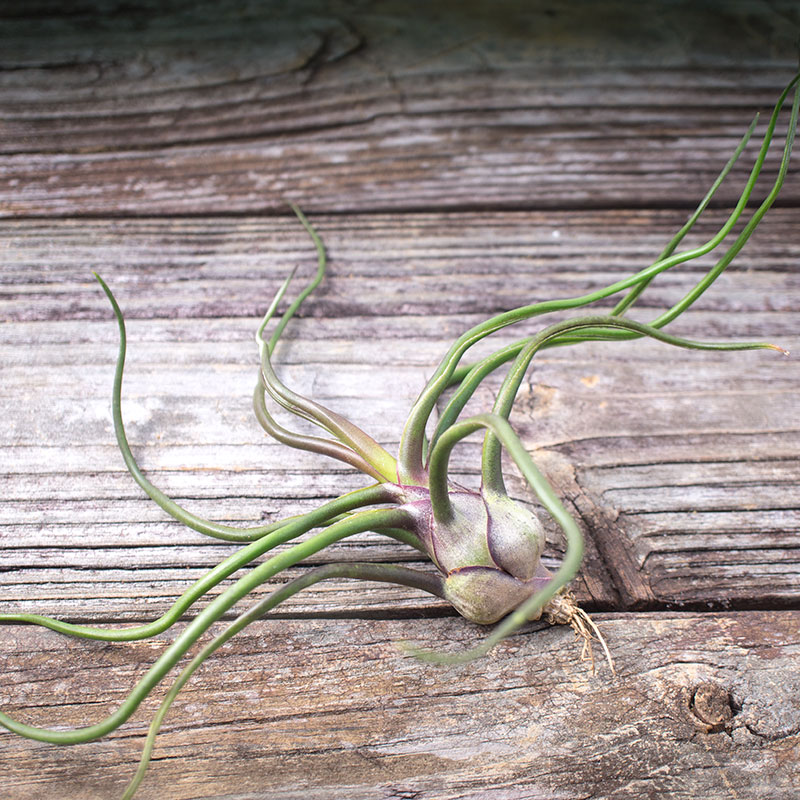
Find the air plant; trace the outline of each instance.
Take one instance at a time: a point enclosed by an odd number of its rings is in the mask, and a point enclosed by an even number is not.
[[[756,126],[756,118],[702,201],[652,265],[628,277],[579,297],[533,303],[502,313],[468,330],[453,343],[411,409],[401,437],[397,457],[339,414],[289,389],[276,374],[272,361],[275,347],[292,316],[325,275],[326,256],[322,241],[299,208],[293,209],[317,248],[318,268],[315,277],[284,310],[269,338],[265,333],[292,281],[292,272],[279,289],[255,335],[261,359],[254,399],[255,416],[267,433],[288,446],[323,454],[351,465],[373,480],[369,485],[343,495],[307,513],[251,528],[237,528],[200,518],[171,500],[142,473],[128,444],[120,407],[126,344],[124,317],[109,287],[96,275],[112,306],[119,328],[119,349],[114,382],[112,408],[116,438],[129,472],[149,497],[170,516],[202,534],[244,545],[191,586],[164,615],[147,624],[118,629],[72,624],[36,614],[3,614],[0,622],[37,624],[71,636],[117,642],[144,639],[164,632],[219,583],[240,570],[250,568],[196,614],[142,678],[115,712],[96,724],[73,730],[53,730],[30,726],[0,711],[0,724],[25,737],[56,744],[77,744],[102,737],[119,727],[213,624],[260,585],[333,543],[370,530],[411,546],[428,556],[435,570],[425,572],[390,564],[334,562],[314,569],[283,585],[245,611],[199,651],[178,676],[152,722],[139,768],[123,797],[131,799],[144,775],[157,731],[172,702],[197,668],[224,642],[288,598],[316,582],[336,577],[397,583],[444,598],[466,619],[485,625],[501,621],[481,643],[461,654],[412,649],[414,656],[427,661],[454,663],[477,658],[527,622],[540,618],[573,626],[589,648],[592,637],[600,640],[613,671],[610,653],[589,616],[579,608],[567,588],[581,564],[583,544],[580,530],[507,422],[518,391],[535,355],[544,349],[597,341],[623,342],[647,336],[672,346],[702,350],[744,350],[779,347],[761,342],[711,343],[693,341],[665,333],[663,328],[692,305],[736,257],[775,199],[786,176],[798,115],[800,74],[791,81],[774,107],[755,162],[735,207],[717,233],[701,246],[681,251],[677,248],[698,220],[746,146]],[[745,212],[768,152],[783,103],[795,88],[781,164],[770,190],[711,269],[680,301],[646,325],[624,316],[658,274],[718,249]],[[565,319],[469,364],[461,363],[470,347],[504,328],[540,315],[580,308],[625,292],[610,312]],[[553,575],[543,565],[544,528],[533,511],[508,496],[500,462],[504,448],[546,511],[561,528],[566,539],[565,557]],[[456,443],[477,431],[484,431],[479,491],[459,487],[448,476],[448,459]],[[491,411],[464,418],[460,414],[486,376],[511,361]],[[305,435],[281,426],[270,412],[266,398],[322,430],[322,436]],[[310,536],[252,566],[261,556],[314,530]]]

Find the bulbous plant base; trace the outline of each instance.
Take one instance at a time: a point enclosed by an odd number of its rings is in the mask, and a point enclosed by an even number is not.
[[[593,640],[599,642],[613,675],[617,675],[611,654],[606,642],[600,631],[587,612],[580,608],[572,592],[564,589],[551,599],[545,606],[542,613],[543,619],[551,625],[570,625],[578,638],[582,641],[581,659],[589,659],[591,663],[592,673],[595,674],[595,662],[592,644]]]

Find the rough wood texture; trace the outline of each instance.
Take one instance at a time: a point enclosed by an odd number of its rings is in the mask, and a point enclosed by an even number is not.
[[[175,568],[174,584],[160,572],[147,608],[162,608],[183,584],[232,549],[170,526],[127,476],[113,442],[108,404],[117,334],[105,298],[86,272],[96,267],[117,290],[131,325],[124,409],[142,462],[160,484],[206,516],[240,522],[297,512],[359,485],[359,478],[313,454],[292,452],[265,438],[249,411],[256,353],[252,338],[257,315],[291,264],[313,265],[313,253],[293,220],[214,220],[150,221],[7,224],[8,251],[20,266],[5,273],[8,298],[0,307],[14,323],[0,331],[10,417],[0,436],[18,466],[6,479],[6,563],[23,570],[6,575],[25,595],[9,598],[33,608],[44,600],[47,613],[61,613],[66,599],[52,589],[53,569],[71,581],[77,569],[125,597],[126,572]],[[622,345],[596,345],[541,354],[518,400],[514,423],[564,495],[571,499],[602,554],[590,553],[582,598],[602,607],[682,605],[746,606],[797,602],[800,571],[796,557],[798,432],[794,413],[799,373],[793,362],[774,353],[704,354],[641,342]],[[470,324],[525,299],[582,294],[630,273],[651,260],[683,217],[680,212],[608,212],[316,217],[331,252],[331,275],[292,327],[278,358],[288,384],[343,413],[394,450],[406,411],[449,342]],[[800,255],[792,209],[777,209],[757,235],[740,268],[726,275],[674,329],[691,338],[773,338],[791,350],[798,344],[794,322],[800,299],[789,264]],[[678,299],[703,273],[695,266],[665,275],[643,298],[644,319]],[[453,462],[461,480],[476,480],[478,442],[457,448]],[[342,544],[340,550],[379,560],[389,557],[377,539],[367,544]],[[67,472],[59,497],[29,471]],[[696,242],[711,236],[724,216],[713,212],[697,231]],[[474,408],[489,408],[496,381],[477,395]],[[52,515],[63,516],[57,549],[49,540]],[[136,543],[120,568],[118,547]],[[502,332],[497,342],[513,342],[519,332]],[[13,403],[21,390],[31,398],[24,406]],[[628,244],[615,254],[612,242],[623,237]],[[117,604],[122,618],[138,612]]]
[[[179,708],[166,722],[141,799],[299,800],[310,796],[324,800],[425,797],[458,800],[478,797],[505,800],[592,796],[605,800],[637,800],[646,796],[694,800],[697,796],[770,800],[794,798],[798,779],[800,616],[797,611],[744,613],[604,615],[598,619],[618,657],[619,676],[614,681],[576,661],[578,647],[568,629],[551,629],[513,637],[480,662],[446,670],[412,661],[397,649],[398,640],[457,648],[474,641],[475,628],[459,620],[286,620],[261,622],[230,643],[187,687]],[[14,628],[0,631],[5,694],[22,700],[60,693],[63,699],[56,712],[32,699],[26,711],[30,720],[74,725],[94,719],[111,705],[164,647],[161,641],[120,646],[68,642],[48,633],[36,635],[36,652],[28,652],[33,638]],[[37,800],[57,783],[60,795],[79,800],[118,797],[138,760],[141,738],[158,703],[149,702],[122,731],[76,752],[5,736],[5,796]]]
[[[364,482],[338,463],[267,440],[249,410],[256,358],[252,332],[272,293],[292,266],[314,267],[313,249],[285,206],[289,197],[311,212],[331,254],[330,275],[289,329],[277,356],[286,383],[343,413],[394,450],[407,409],[450,342],[468,326],[522,302],[589,292],[652,262],[727,158],[755,111],[768,109],[795,66],[797,3],[530,3],[397,5],[173,3],[134,7],[108,2],[67,15],[43,2],[6,11],[0,42],[0,414],[0,610],[36,611],[75,621],[134,622],[154,618],[191,582],[234,549],[172,523],[131,482],[114,444],[109,405],[117,333],[106,300],[89,274],[95,269],[113,286],[130,322],[124,410],[136,455],[158,485],[200,514],[235,524],[299,513]],[[793,800],[800,775],[800,627],[798,366],[775,353],[700,354],[639,342],[546,351],[521,391],[512,423],[584,528],[588,553],[575,591],[609,637],[620,675],[590,674],[569,631],[530,627],[477,663],[448,671],[419,664],[396,649],[398,640],[456,649],[476,642],[481,632],[417,591],[341,581],[319,584],[237,638],[185,689],[159,740],[142,799],[393,798],[520,800],[644,797]],[[171,638],[109,647],[16,626],[0,629],[0,705],[37,724],[84,725],[110,710]],[[793,168],[776,206],[731,270],[672,329],[687,338],[769,339],[798,352],[798,172]],[[110,739],[64,750],[0,734],[3,798],[117,798],[133,770],[156,697]],[[639,317],[646,320],[681,297],[711,262],[707,258],[663,276],[643,295]],[[369,534],[338,545],[323,557],[420,564],[415,551]],[[700,243],[715,233],[751,162],[745,159],[688,242]],[[464,484],[478,481],[479,440],[455,449],[452,470]],[[556,565],[563,544],[549,522],[547,562]],[[499,346],[537,328],[532,323],[494,336]],[[475,409],[489,408],[497,379],[476,394]]]
[[[110,21],[85,12],[33,20],[26,13],[6,22],[2,56],[4,101],[0,214],[41,216],[280,212],[289,196],[309,211],[493,207],[578,207],[683,204],[702,195],[757,110],[768,108],[796,61],[793,33],[800,22],[794,1],[672,4],[611,2],[527,3],[509,0],[484,8],[482,3],[378,3],[362,8],[315,0],[291,4],[171,3],[164,14],[120,8]],[[798,187],[788,186],[783,201],[800,199]],[[735,197],[727,186],[719,197]]]

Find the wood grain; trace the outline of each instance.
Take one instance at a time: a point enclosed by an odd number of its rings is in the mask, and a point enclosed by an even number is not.
[[[698,796],[791,800],[798,782],[800,618],[796,612],[605,615],[597,618],[617,656],[618,677],[613,680],[602,666],[596,676],[579,659],[572,632],[557,628],[519,633],[480,662],[445,669],[416,663],[398,651],[398,640],[459,649],[474,641],[476,630],[459,620],[264,620],[237,637],[188,684],[166,721],[141,798],[224,798],[240,800],[317,797],[325,800],[410,797],[523,799],[553,797],[641,798],[644,791],[686,800]],[[114,646],[68,642],[48,633],[36,634],[36,651],[30,654],[31,637],[14,628],[0,631],[4,703],[32,722],[82,725],[108,711],[163,647],[162,641]],[[54,781],[74,800],[118,797],[137,763],[143,735],[159,700],[153,697],[122,730],[99,742],[63,749],[4,736],[6,796],[32,800]],[[54,712],[46,700],[55,693],[62,699]]]
[[[646,1],[632,11],[626,3],[523,4],[507,0],[488,15],[480,3],[447,4],[435,14],[423,3],[334,9],[330,3],[268,4],[262,12],[233,3],[170,4],[160,13],[110,7],[111,17],[52,14],[32,19],[24,12],[6,25],[2,50],[5,108],[0,165],[0,214],[6,217],[280,212],[289,198],[313,212],[479,208],[555,208],[683,205],[703,194],[758,111],[768,111],[795,68],[796,54],[790,30],[798,24],[796,4],[785,1],[698,10]],[[785,188],[783,202],[800,200],[796,183]],[[729,203],[739,191],[725,186],[719,196]],[[739,186],[750,167],[735,170]]]
[[[277,358],[286,383],[341,412],[394,451],[409,407],[453,339],[470,326],[518,304],[588,293],[650,264],[707,189],[756,112],[767,112],[796,67],[798,7],[792,0],[726,3],[525,2],[281,3],[91,1],[66,11],[43,0],[3,4],[0,37],[0,611],[37,611],[77,622],[127,624],[152,619],[235,547],[204,538],[167,518],[131,481],[114,442],[109,410],[117,331],[93,269],[112,285],[128,318],[129,348],[123,407],[134,452],[154,482],[199,514],[238,526],[306,511],[364,482],[344,465],[277,445],[263,434],[251,414],[256,322],[289,269],[312,272],[314,248],[287,208],[292,199],[308,211],[330,251],[330,274],[287,331]],[[222,800],[424,798],[443,800],[639,799],[794,800],[800,776],[799,596],[800,370],[779,353],[697,353],[644,341],[541,352],[520,392],[511,422],[584,531],[588,551],[574,590],[607,636],[620,674],[592,673],[570,631],[533,624],[475,663],[445,670],[418,663],[398,649],[398,641],[459,651],[483,634],[438,600],[409,589],[341,580],[319,583],[229,643],[189,684],[167,720],[139,798]],[[89,724],[114,708],[175,634],[121,646],[77,641],[20,625],[0,627],[0,707],[35,725]],[[792,165],[779,201],[730,270],[670,330],[704,340],[770,340],[798,352],[798,172]],[[134,771],[146,728],[165,690],[162,686],[119,731],[100,741],[68,749],[0,735],[0,795],[11,800],[115,800]],[[714,262],[710,256],[662,275],[639,300],[637,317],[647,321],[679,300]],[[423,567],[415,550],[366,533],[310,560],[372,560]],[[714,236],[739,192],[757,148],[753,142],[685,244],[693,247]],[[460,482],[477,486],[480,441],[456,447],[451,470]],[[548,520],[546,564],[557,566],[564,542]],[[496,348],[541,327],[533,321],[491,337]],[[490,409],[500,376],[478,390],[471,409]],[[759,203],[774,176],[779,140],[753,197]],[[508,486],[516,498],[536,506],[510,464]],[[256,597],[309,568],[301,564],[255,592]]]
[[[309,244],[290,220],[151,221],[63,222],[45,232],[39,222],[8,224],[10,248],[20,266],[5,273],[4,313],[13,323],[1,331],[7,425],[0,435],[14,469],[6,473],[5,561],[27,597],[12,594],[9,601],[59,614],[65,598],[51,587],[55,574],[102,585],[110,596],[130,598],[114,611],[123,619],[137,616],[126,582],[146,570],[155,596],[138,598],[151,614],[232,549],[170,524],[128,478],[114,444],[107,408],[117,337],[104,297],[85,272],[101,263],[131,322],[125,402],[131,441],[155,481],[201,514],[239,524],[300,512],[361,484],[356,476],[314,454],[293,452],[263,437],[249,410],[256,355],[252,337],[258,315],[289,265],[311,261]],[[794,362],[773,353],[715,354],[671,349],[653,341],[629,345],[594,345],[542,354],[519,396],[514,424],[563,494],[572,500],[593,541],[582,598],[600,606],[731,605],[739,607],[797,601],[798,571],[796,555],[798,454],[796,403],[800,375]],[[343,413],[394,450],[408,407],[452,339],[477,320],[511,306],[514,297],[582,294],[644,266],[681,220],[680,212],[593,212],[315,218],[331,252],[330,276],[293,324],[278,357],[288,384]],[[795,347],[797,290],[792,272],[780,267],[796,257],[792,209],[779,209],[732,270],[674,328],[694,338],[767,337]],[[658,280],[642,298],[644,320],[679,298],[702,273],[685,267]],[[337,548],[353,558],[415,558],[412,552],[376,540]],[[453,456],[460,480],[477,479],[477,444],[464,443]],[[474,409],[490,408],[497,379],[476,394]],[[695,238],[708,238],[725,217],[713,213]],[[41,486],[37,473],[46,472],[60,478]],[[625,238],[626,246],[612,257],[612,240]],[[561,536],[551,526],[552,559]],[[132,546],[121,569],[119,547]],[[518,338],[502,331],[498,345]],[[456,274],[459,292],[448,296]]]

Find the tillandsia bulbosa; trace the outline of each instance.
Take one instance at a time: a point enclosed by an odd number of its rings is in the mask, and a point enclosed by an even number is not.
[[[572,625],[588,642],[600,633],[567,590],[582,561],[583,544],[580,530],[528,453],[508,421],[518,391],[535,355],[541,350],[592,341],[617,342],[649,337],[671,346],[703,350],[744,350],[780,347],[762,342],[709,343],[693,341],[663,332],[665,327],[692,305],[733,261],[776,198],[786,174],[797,123],[800,74],[789,83],[773,109],[761,145],[738,201],[717,233],[702,245],[679,251],[680,242],[689,233],[748,144],[757,124],[755,119],[702,201],[654,262],[633,275],[579,297],[539,302],[502,313],[466,331],[454,342],[411,408],[395,457],[361,429],[333,411],[291,390],[278,377],[271,362],[275,347],[292,316],[322,279],[326,268],[326,248],[300,209],[293,209],[317,248],[318,268],[313,279],[283,311],[267,335],[295,273],[283,282],[256,333],[261,363],[253,400],[256,417],[267,433],[286,445],[326,455],[355,467],[372,480],[368,486],[345,494],[305,514],[250,528],[233,527],[200,518],[171,500],[142,473],[130,448],[123,423],[121,401],[126,341],[124,317],[109,287],[97,276],[112,306],[119,328],[119,350],[113,389],[112,409],[116,438],[129,472],[141,487],[167,514],[202,534],[244,545],[194,584],[159,618],[147,624],[118,629],[73,624],[34,614],[3,614],[1,622],[38,624],[69,635],[112,642],[140,640],[164,632],[219,583],[241,570],[250,568],[195,615],[113,713],[96,724],[73,730],[53,730],[30,726],[0,711],[0,724],[25,737],[56,744],[74,744],[99,738],[118,728],[215,622],[260,585],[339,540],[370,530],[410,546],[429,556],[433,569],[424,572],[391,564],[336,562],[312,569],[283,585],[245,611],[205,645],[183,669],[168,692],[150,727],[139,769],[123,795],[131,799],[144,775],[157,731],[171,703],[194,672],[214,651],[252,622],[304,588],[332,577],[398,583],[444,598],[466,619],[483,624],[499,623],[481,643],[464,653],[412,650],[413,655],[427,661],[454,663],[477,658],[528,621],[540,618]],[[653,280],[667,270],[717,250],[730,235],[731,240],[713,265],[680,301],[646,324],[625,316]],[[541,505],[564,532],[567,547],[561,565],[553,575],[543,565],[544,528],[534,512],[508,496],[500,462],[505,448]],[[564,319],[467,365],[462,361],[469,348],[504,328],[540,315],[581,308],[620,294],[612,311]],[[448,478],[448,461],[455,443],[478,431],[484,431],[480,490],[462,488]],[[780,112],[790,92],[793,97],[782,155],[775,179],[758,206],[746,212],[774,135]],[[486,376],[510,362],[491,411],[463,418],[461,413]],[[322,436],[301,434],[276,422],[267,400],[320,428]],[[252,566],[257,559],[305,534],[311,535]]]

